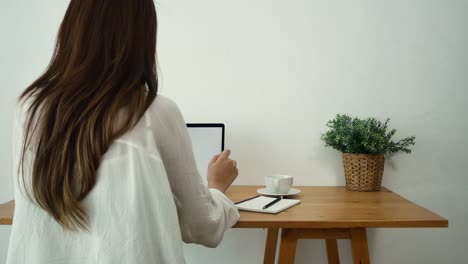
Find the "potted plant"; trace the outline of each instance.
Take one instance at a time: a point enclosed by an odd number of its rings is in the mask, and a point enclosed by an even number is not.
[[[346,181],[346,186],[348,190],[357,191],[379,191],[381,187],[384,165],[385,156],[398,152],[411,153],[410,146],[415,145],[415,137],[413,136],[402,139],[396,142],[391,139],[396,133],[395,129],[388,131],[389,118],[384,123],[374,118],[362,119],[356,118],[352,118],[347,115],[342,115],[338,114],[335,119],[328,121],[326,125],[329,129],[321,137],[327,147],[331,147],[342,152],[343,163]]]

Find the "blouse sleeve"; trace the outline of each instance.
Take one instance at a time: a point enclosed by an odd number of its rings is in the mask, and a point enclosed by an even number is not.
[[[224,232],[235,224],[239,218],[239,214],[237,208],[230,199],[217,189],[208,189],[203,182],[201,177],[198,172],[192,151],[192,147],[184,119],[179,109],[175,103],[168,99],[162,96],[158,96],[154,103],[153,113],[154,117],[152,118],[155,122],[155,140],[166,170],[176,205],[178,213],[180,227],[183,241],[187,243],[192,243],[201,244],[208,247],[216,247],[221,242]]]

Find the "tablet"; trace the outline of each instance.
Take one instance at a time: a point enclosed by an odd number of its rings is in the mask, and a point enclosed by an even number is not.
[[[207,183],[207,170],[208,164],[214,155],[218,154],[224,150],[225,125],[221,123],[187,123],[187,125],[192,144],[193,150],[194,155],[198,171],[205,183]]]

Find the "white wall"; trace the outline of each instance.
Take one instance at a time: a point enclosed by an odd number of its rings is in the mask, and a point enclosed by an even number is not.
[[[227,127],[227,144],[240,164],[240,175],[236,184],[261,184],[263,176],[273,173],[289,173],[296,176],[297,185],[344,185],[339,153],[325,148],[319,138],[325,122],[339,112],[362,116],[391,117],[393,126],[399,130],[398,136],[417,135],[417,144],[412,155],[398,155],[387,163],[384,179],[384,185],[413,201],[434,211],[449,219],[450,229],[389,229],[369,230],[370,257],[376,263],[467,263],[466,244],[468,211],[466,207],[468,183],[466,169],[468,142],[467,135],[468,123],[466,106],[468,102],[468,29],[467,25],[468,1],[447,0],[347,1],[312,0],[281,1],[277,0],[239,0],[235,1],[203,0],[159,0],[159,57],[162,74],[161,92],[175,99],[190,122],[224,122]],[[15,97],[44,69],[50,57],[56,32],[68,1],[53,0],[35,1],[3,1],[0,5],[0,82],[3,87],[0,103],[0,202],[12,198],[12,188],[10,148],[12,112]],[[188,263],[260,263],[263,253],[265,230],[245,229],[228,231],[220,249],[212,250],[189,247],[187,254]],[[299,241],[296,263],[325,262],[325,247],[323,241]],[[5,258],[10,227],[0,227],[0,262]],[[350,263],[349,243],[345,240],[339,244],[342,263]]]

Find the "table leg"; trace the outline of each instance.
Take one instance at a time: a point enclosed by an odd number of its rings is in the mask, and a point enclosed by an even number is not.
[[[278,263],[285,264],[294,264],[296,250],[297,240],[298,238],[296,234],[294,229],[282,229],[281,242],[280,248],[279,261]]]
[[[337,241],[336,239],[326,239],[326,245],[328,261],[328,264],[338,264],[340,263],[339,259],[339,255]]]
[[[366,229],[364,228],[352,228],[354,229],[350,229],[351,243],[352,248],[353,260],[354,264],[370,264],[370,260],[368,250],[368,244],[367,240]]]
[[[277,228],[268,228],[267,235],[264,257],[264,264],[274,264],[275,262],[276,251],[277,245],[278,235],[279,229]]]

